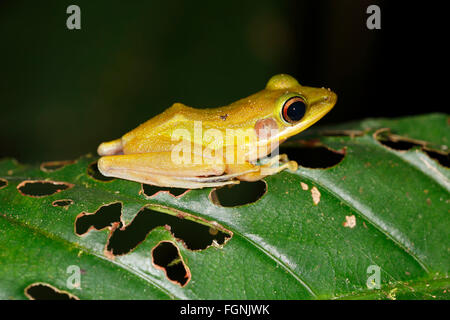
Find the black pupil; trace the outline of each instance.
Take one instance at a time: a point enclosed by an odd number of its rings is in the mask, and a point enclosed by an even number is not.
[[[306,110],[306,108],[305,104],[301,101],[297,100],[297,101],[292,102],[289,106],[286,112],[287,117],[292,121],[295,122],[301,120],[305,114]]]

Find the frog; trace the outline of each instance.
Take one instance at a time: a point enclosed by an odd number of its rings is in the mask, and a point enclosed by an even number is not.
[[[189,107],[181,103],[175,103],[163,112],[143,123],[120,138],[99,144],[97,151],[100,157],[96,165],[103,176],[118,178],[168,188],[199,189],[209,187],[220,187],[245,181],[253,182],[286,170],[293,172],[299,169],[297,162],[288,159],[287,155],[275,152],[281,143],[310,127],[328,113],[337,102],[337,95],[328,88],[320,88],[303,86],[292,76],[285,74],[279,74],[270,78],[263,90],[225,106],[205,109]]]

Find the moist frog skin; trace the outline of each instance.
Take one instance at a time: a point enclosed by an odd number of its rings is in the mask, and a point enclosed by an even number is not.
[[[296,161],[289,161],[286,155],[276,155],[259,165],[255,161],[265,157],[288,138],[305,130],[319,120],[333,108],[337,100],[336,94],[329,89],[301,86],[294,77],[284,74],[272,76],[263,90],[225,106],[215,108],[201,109],[192,108],[180,103],[176,103],[162,113],[152,118],[118,139],[100,144],[97,151],[101,157],[98,162],[98,168],[103,175],[164,187],[193,188],[215,187],[247,181],[255,181],[286,169],[295,171],[298,167]],[[228,134],[232,131],[234,135],[233,139],[228,139]],[[228,157],[230,151],[238,156]]]

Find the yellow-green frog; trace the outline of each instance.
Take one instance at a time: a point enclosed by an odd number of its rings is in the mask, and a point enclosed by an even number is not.
[[[277,155],[270,158],[263,164],[257,164],[256,160],[266,157],[280,144],[290,137],[308,128],[320,119],[332,109],[337,100],[337,95],[328,89],[302,86],[291,76],[284,74],[272,76],[264,89],[250,96],[223,107],[204,109],[196,109],[177,103],[118,139],[100,144],[97,151],[101,157],[98,162],[98,168],[103,175],[120,178],[163,187],[193,188],[214,187],[237,183],[241,181],[255,181],[287,169],[295,171],[297,167],[296,161],[289,161],[286,155]]]

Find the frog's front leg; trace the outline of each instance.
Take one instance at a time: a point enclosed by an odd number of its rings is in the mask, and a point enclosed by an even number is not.
[[[243,181],[256,181],[261,179],[267,176],[275,174],[286,169],[288,169],[295,172],[298,168],[298,164],[294,161],[289,161],[286,154],[281,154],[271,158],[265,163],[261,165],[257,165],[247,162],[240,164],[232,164],[227,165],[226,172],[228,174],[243,173],[242,175],[238,175],[236,178]]]
[[[230,177],[221,176],[225,170],[225,164],[220,161],[212,163],[201,163],[197,164],[193,161],[186,163],[177,163],[180,161],[174,161],[172,152],[153,152],[151,153],[104,156],[99,159],[98,164],[99,171],[106,176],[114,177],[162,187],[171,187],[191,189],[210,187],[216,187],[240,182]],[[195,154],[191,154],[191,159],[194,159]]]

